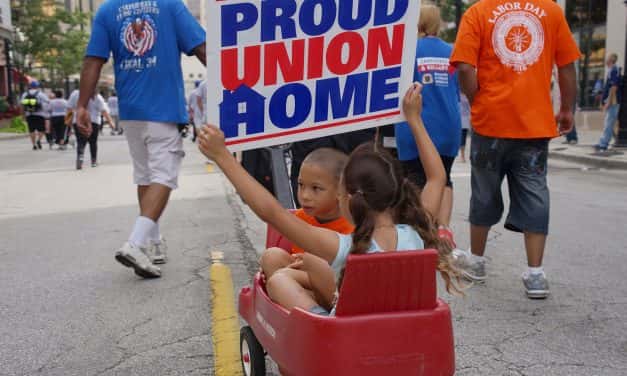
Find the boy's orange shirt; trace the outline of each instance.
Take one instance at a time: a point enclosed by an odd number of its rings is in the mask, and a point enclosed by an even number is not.
[[[306,214],[303,209],[298,209],[293,213],[298,217],[304,221],[314,226],[319,227],[326,228],[339,233],[344,234],[351,234],[354,230],[354,226],[347,221],[343,216],[335,220],[329,222],[323,223],[319,223],[315,217]],[[292,254],[299,253],[304,253],[303,249],[293,245],[291,251]]]
[[[559,136],[551,102],[551,76],[554,63],[560,68],[579,59],[580,54],[561,8],[551,0],[506,1],[502,0],[483,0],[476,3],[464,13],[450,62],[454,65],[458,63],[466,63],[477,67],[479,89],[472,104],[471,119],[473,130],[481,135],[498,138],[549,138]]]

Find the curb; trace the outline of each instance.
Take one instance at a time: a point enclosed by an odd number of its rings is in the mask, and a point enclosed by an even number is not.
[[[25,134],[14,134],[6,136],[4,136],[0,135],[0,141],[8,140],[12,140],[24,138],[28,137],[30,135],[27,133]],[[5,133],[3,134],[7,134],[9,133]]]
[[[611,159],[611,157],[602,157],[583,155],[561,152],[563,151],[549,151],[549,157],[560,160],[579,163],[598,168],[610,169],[619,170],[627,170],[627,160],[623,160]]]

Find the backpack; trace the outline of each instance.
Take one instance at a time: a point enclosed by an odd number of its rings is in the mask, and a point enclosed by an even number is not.
[[[24,108],[24,110],[31,113],[40,111],[42,107],[41,103],[38,100],[39,91],[32,93],[29,91],[26,95],[22,101],[22,104]]]

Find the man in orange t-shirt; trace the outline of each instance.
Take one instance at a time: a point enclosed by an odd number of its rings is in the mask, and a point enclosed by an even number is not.
[[[506,1],[502,0],[481,0],[468,9],[463,16],[450,62],[458,69],[461,87],[471,103],[471,121],[473,129],[471,158],[472,166],[472,195],[470,204],[471,242],[470,252],[456,251],[458,262],[466,277],[475,281],[482,281],[486,279],[484,254],[489,228],[499,222],[503,212],[501,185],[503,178],[507,176],[510,195],[510,207],[505,225],[507,229],[524,233],[529,269],[522,275],[528,298],[546,298],[550,291],[542,266],[542,262],[549,221],[549,193],[546,179],[548,143],[551,138],[570,132],[573,126],[573,110],[576,93],[576,81],[574,63],[580,55],[561,8],[551,0]],[[560,91],[562,102],[557,118],[553,114],[550,89],[553,65],[558,66]]]

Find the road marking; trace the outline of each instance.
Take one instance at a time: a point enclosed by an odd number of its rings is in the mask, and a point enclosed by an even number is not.
[[[210,278],[212,317],[212,340],[214,352],[214,376],[235,376],[242,375],[239,346],[239,327],[238,316],[235,308],[234,291],[230,268],[222,263],[223,253],[215,251],[211,253],[212,264],[210,268]]]

